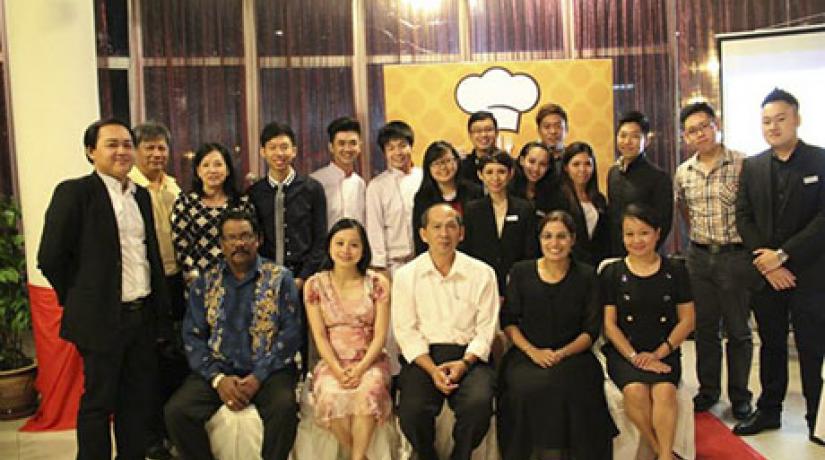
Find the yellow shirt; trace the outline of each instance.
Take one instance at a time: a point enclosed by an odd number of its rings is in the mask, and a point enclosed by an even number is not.
[[[177,263],[171,235],[171,215],[174,203],[181,191],[174,178],[164,173],[162,184],[159,190],[149,187],[149,181],[137,167],[133,167],[128,176],[135,183],[144,187],[149,191],[151,198],[155,228],[165,274],[168,276],[177,273],[180,269]]]

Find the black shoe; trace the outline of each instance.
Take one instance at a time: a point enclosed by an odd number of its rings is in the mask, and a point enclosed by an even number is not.
[[[705,394],[699,393],[693,398],[694,408],[694,412],[704,412],[709,410],[718,402],[718,398],[714,398],[709,396]]]
[[[732,430],[734,434],[741,436],[754,435],[769,429],[777,429],[781,427],[781,421],[779,415],[771,416],[759,410],[756,410],[746,419],[735,426]]]
[[[165,446],[162,442],[150,447],[146,449],[145,458],[149,460],[171,460],[174,458],[170,452]]]
[[[731,406],[732,414],[735,419],[741,421],[746,419],[751,414],[752,410],[752,404],[748,401],[739,401],[737,402],[733,402]]]
[[[825,441],[822,439],[812,434],[809,435],[809,440],[814,443],[821,446],[825,446]]]

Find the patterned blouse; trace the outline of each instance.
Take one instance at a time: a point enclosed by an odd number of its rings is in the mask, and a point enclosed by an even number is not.
[[[180,194],[174,204],[171,216],[173,242],[179,263],[186,275],[193,272],[202,273],[216,266],[218,261],[223,259],[219,238],[219,231],[218,226],[222,217],[230,208],[228,203],[218,207],[206,206],[195,192]],[[234,208],[247,212],[254,217],[255,211],[247,196],[241,196]]]

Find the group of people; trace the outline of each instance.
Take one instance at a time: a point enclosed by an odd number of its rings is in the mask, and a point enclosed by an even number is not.
[[[84,134],[85,151],[94,173],[59,184],[48,209],[37,262],[65,307],[60,335],[76,345],[84,361],[84,390],[78,415],[78,459],[96,459],[111,456],[110,420],[112,416],[119,459],[169,458],[167,436],[182,458],[213,458],[205,424],[222,405],[235,412],[254,404],[264,424],[262,458],[288,458],[298,426],[295,386],[307,370],[315,423],[330,431],[353,459],[364,459],[376,428],[395,411],[403,433],[420,458],[436,459],[434,421],[446,401],[455,414],[452,458],[468,458],[485,437],[495,411],[500,452],[505,459],[610,459],[617,430],[604,400],[604,372],[592,348],[603,335],[607,374],[622,392],[627,416],[659,459],[672,459],[677,416],[676,393],[682,375],[680,346],[695,329],[699,391],[694,400],[695,411],[708,411],[721,398],[722,328],[727,338],[727,392],[740,436],[778,427],[787,381],[787,337],[791,318],[798,350],[809,426],[812,431],[823,382],[820,374],[825,346],[816,333],[825,329],[824,292],[815,275],[825,268],[825,151],[798,140],[799,102],[786,91],[774,90],[762,103],[762,130],[769,149],[751,158],[725,148],[718,138],[718,121],[711,105],[696,102],[683,108],[680,119],[685,143],[694,152],[671,177],[646,159],[650,125],[643,113],[630,112],[621,117],[616,128],[617,162],[609,169],[607,196],[599,192],[594,151],[585,141],[566,144],[569,117],[559,104],[542,105],[535,119],[540,140],[527,143],[515,157],[496,148],[498,127],[492,112],[471,113],[467,127],[473,150],[462,157],[446,140],[426,147],[421,168],[412,165],[413,130],[403,121],[389,121],[376,137],[388,167],[367,184],[355,170],[363,143],[358,121],[343,116],[328,125],[330,164],[306,176],[291,166],[298,152],[294,131],[284,123],[268,123],[260,135],[260,154],[269,166],[267,175],[240,194],[231,155],[223,145],[207,142],[194,153],[192,190],[185,194],[166,170],[171,144],[170,132],[157,122],[131,127],[113,118],[92,123]],[[674,203],[687,219],[690,237],[686,260],[659,255],[671,226]],[[752,307],[759,327],[762,393],[753,412],[747,383],[753,346],[748,320]],[[397,408],[390,394],[399,391]]]

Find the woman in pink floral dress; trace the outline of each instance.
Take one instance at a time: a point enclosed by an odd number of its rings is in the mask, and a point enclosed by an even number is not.
[[[312,399],[317,423],[332,432],[343,446],[350,450],[352,460],[362,460],[371,441],[376,425],[386,420],[390,413],[391,407],[388,390],[390,378],[388,361],[383,349],[389,322],[389,285],[384,275],[366,270],[372,257],[364,228],[354,219],[342,219],[333,226],[327,239],[327,255],[320,272],[309,278],[304,288],[305,302],[310,329],[321,360],[313,370]]]

